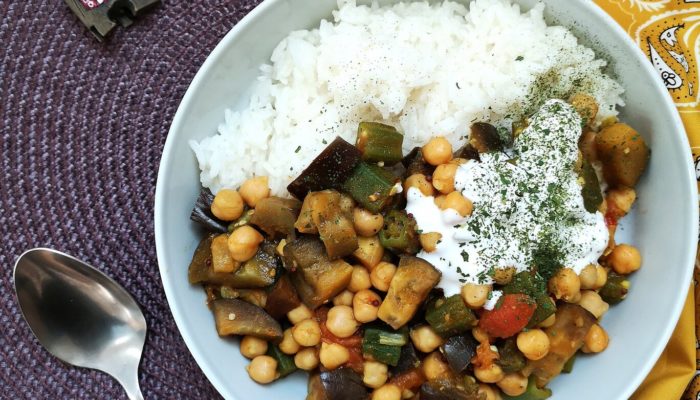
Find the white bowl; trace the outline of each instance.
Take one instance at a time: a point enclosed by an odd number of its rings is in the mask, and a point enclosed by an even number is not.
[[[552,383],[553,399],[626,399],[632,394],[652,367],[671,335],[681,310],[690,282],[698,234],[698,202],[689,146],[679,117],[666,90],[645,56],[609,16],[588,0],[546,1],[548,19],[571,29],[601,56],[611,61],[611,69],[626,90],[621,118],[639,129],[653,150],[648,171],[638,187],[639,201],[631,215],[626,218],[621,231],[622,239],[633,243],[641,249],[645,266],[632,277],[632,289],[627,299],[610,310],[602,322],[611,339],[609,349],[594,357],[580,357],[572,374],[559,376]],[[244,369],[247,362],[239,353],[237,341],[219,339],[201,287],[188,284],[187,267],[202,233],[188,218],[199,190],[198,167],[187,141],[212,135],[223,118],[225,108],[244,107],[250,84],[258,74],[258,66],[268,61],[274,46],[292,30],[316,27],[322,18],[329,18],[337,0],[266,0],[233,28],[212,52],[192,82],[175,116],[164,149],[158,177],[155,200],[155,230],[158,259],[164,288],[174,317],[187,346],[208,378],[226,399],[304,399],[306,392],[306,376],[301,373],[268,386],[257,385],[249,379]],[[517,1],[527,10],[535,4],[534,0]]]

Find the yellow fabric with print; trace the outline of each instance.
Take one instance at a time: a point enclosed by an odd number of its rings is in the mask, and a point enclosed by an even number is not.
[[[593,0],[614,18],[640,47],[654,66],[677,106],[686,129],[692,150],[697,174],[700,179],[700,0]],[[686,400],[700,400],[700,377],[695,370],[700,368],[700,351],[696,345],[700,332],[700,291],[695,283],[690,292],[678,324],[668,345],[651,372],[632,398],[636,400],[669,400],[682,398]],[[699,279],[696,260],[695,282]]]

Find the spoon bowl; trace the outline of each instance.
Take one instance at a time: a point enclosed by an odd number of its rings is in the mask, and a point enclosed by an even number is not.
[[[16,294],[21,311],[31,330],[41,344],[53,355],[65,362],[76,366],[100,370],[113,376],[124,388],[130,399],[143,399],[138,382],[138,368],[147,330],[145,318],[139,306],[126,290],[110,278],[91,266],[71,256],[51,249],[38,248],[27,251],[18,258],[14,270],[14,281]]]

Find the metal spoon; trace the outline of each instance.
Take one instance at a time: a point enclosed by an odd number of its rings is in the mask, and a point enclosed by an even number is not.
[[[31,330],[42,345],[52,354],[66,363],[81,367],[96,369],[111,374],[124,388],[130,400],[143,400],[138,381],[138,368],[147,330],[145,318],[137,303],[120,285],[93,267],[71,256],[51,249],[38,248],[27,251],[18,258],[14,270],[15,289],[21,311]]]

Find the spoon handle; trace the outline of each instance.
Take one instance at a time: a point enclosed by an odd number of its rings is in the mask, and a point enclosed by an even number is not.
[[[138,380],[138,370],[134,369],[129,373],[127,373],[125,377],[123,373],[122,376],[114,376],[120,384],[121,384],[125,391],[129,400],[145,400],[141,391]]]

